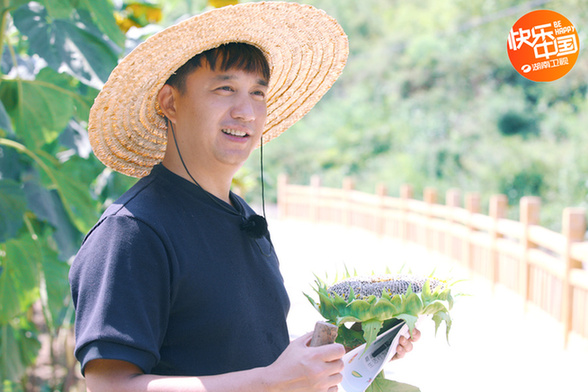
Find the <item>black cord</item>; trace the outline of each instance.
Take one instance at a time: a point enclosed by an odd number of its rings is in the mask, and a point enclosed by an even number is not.
[[[176,149],[181,162],[186,172],[193,182],[215,203],[230,213],[241,217],[243,221],[240,227],[247,235],[254,239],[258,239],[267,236],[269,241],[269,234],[267,222],[265,215],[264,184],[263,177],[263,150],[260,151],[262,156],[261,161],[262,202],[263,216],[260,216],[256,214],[252,215],[248,218],[244,216],[244,209],[239,200],[235,198],[234,199],[242,211],[233,211],[223,204],[201,186],[190,173],[182,157],[174,130],[173,123],[166,118],[169,130],[171,129]]]
[[[168,128],[171,128],[175,146],[180,159],[183,166],[188,175],[197,186],[204,190],[200,185],[194,178],[189,171],[184,161],[178,145],[177,140],[172,122],[168,119],[166,118],[168,124]],[[213,199],[215,202],[217,201]]]
[[[260,152],[260,165],[261,187],[262,209],[263,216],[266,220],[267,219],[266,215],[265,204],[265,194],[264,177],[264,173],[263,144],[264,146],[263,139],[263,133],[261,137]]]

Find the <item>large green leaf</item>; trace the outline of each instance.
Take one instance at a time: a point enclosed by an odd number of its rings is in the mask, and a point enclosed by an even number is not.
[[[43,174],[44,182],[47,186],[54,187],[59,195],[70,219],[78,230],[82,233],[87,233],[99,217],[98,211],[99,209],[97,201],[92,198],[89,191],[87,182],[79,181],[78,177],[74,174],[76,171],[76,165],[68,162],[61,164],[49,156],[40,153],[39,158],[43,163]]]
[[[78,7],[87,9],[91,14],[96,25],[113,41],[120,47],[124,47],[126,39],[125,35],[118,26],[114,17],[114,10],[109,0],[79,0]]]
[[[69,217],[56,190],[49,190],[34,181],[29,181],[24,184],[24,189],[29,209],[36,215],[39,220],[47,222],[54,228],[53,236],[59,250],[59,259],[66,260],[77,252],[81,238],[81,234],[76,228]]]
[[[12,239],[4,243],[0,244],[0,265],[2,269],[0,273],[0,319],[0,325],[8,322],[15,317],[22,313],[34,302],[38,296],[38,286],[39,280],[38,261],[40,257],[38,246],[29,234],[16,238]]]
[[[26,202],[24,190],[20,183],[10,180],[0,180],[0,242],[3,242],[9,238],[13,237],[23,225],[23,216],[26,210]]]
[[[73,100],[77,95],[70,90],[71,77],[57,73],[49,68],[44,68],[37,76],[36,80],[24,80],[20,79],[8,80],[3,80],[0,86],[0,97],[9,114],[14,119],[17,134],[29,148],[33,147],[37,148],[56,139],[60,133],[67,125],[74,111]]]
[[[0,324],[0,380],[11,381],[17,382],[24,374],[27,367],[33,363],[40,348],[40,343],[31,332],[32,326],[25,328],[14,327],[9,324]]]
[[[65,262],[59,260],[56,253],[46,248],[42,262],[41,286],[40,288],[43,305],[45,309],[46,321],[50,330],[54,331],[62,325],[66,310],[67,310],[66,303],[69,297],[70,289],[68,278],[69,265]]]
[[[66,302],[69,297],[69,287],[68,276],[69,266],[67,262],[59,260],[58,254],[52,241],[50,230],[45,230],[45,233],[39,233],[36,240],[39,247],[39,295],[43,309],[46,324],[52,333],[60,327],[67,309]]]
[[[43,5],[47,11],[48,16],[52,18],[63,19],[67,19],[70,15],[72,11],[72,6],[68,0],[42,0],[36,1]],[[101,0],[97,0],[97,2],[101,2]]]
[[[16,151],[12,148],[3,145],[0,137],[0,175],[2,179],[11,179],[19,183],[21,178],[22,173],[28,169],[28,162],[22,159],[22,155],[21,155]]]
[[[84,83],[99,89],[107,79],[110,73],[117,63],[120,50],[111,42],[104,38],[103,34],[94,24],[88,11],[81,9],[72,9],[70,19],[58,19],[48,18],[47,9],[38,3],[32,2],[13,12],[14,23],[20,32],[28,37],[29,55],[37,54],[47,62],[49,66],[58,71],[65,71]]]
[[[79,85],[78,93],[75,97],[74,104],[74,115],[79,121],[86,122],[88,121],[90,109],[94,102],[100,90],[98,90],[87,85]]]

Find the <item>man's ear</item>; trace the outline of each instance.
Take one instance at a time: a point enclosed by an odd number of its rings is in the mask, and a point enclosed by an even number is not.
[[[175,122],[176,112],[175,97],[174,93],[176,92],[174,88],[168,84],[165,84],[161,89],[158,94],[158,100],[159,106],[164,115],[171,121]]]

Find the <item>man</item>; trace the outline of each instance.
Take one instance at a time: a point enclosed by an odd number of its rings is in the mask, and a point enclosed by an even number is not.
[[[310,333],[289,343],[286,320],[289,304],[273,247],[263,220],[240,198],[229,191],[232,178],[254,148],[276,136],[309,111],[341,74],[347,55],[347,40],[337,22],[313,7],[287,3],[248,3],[207,12],[158,33],[132,52],[115,69],[91,110],[89,133],[95,154],[108,166],[123,173],[143,178],[112,205],[88,234],[72,266],[70,278],[76,311],[76,356],[80,361],[89,391],[334,391],[341,380],[343,346],[336,344],[309,348]],[[399,353],[411,350],[411,343],[405,340]]]

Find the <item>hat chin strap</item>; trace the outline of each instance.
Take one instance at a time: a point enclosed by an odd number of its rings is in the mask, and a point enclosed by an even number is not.
[[[190,173],[182,157],[175,133],[173,123],[166,118],[168,128],[171,129],[177,153],[186,172],[190,178],[198,187],[202,189],[207,196],[214,202],[230,213],[239,215],[243,221],[240,226],[240,229],[246,233],[250,237],[254,239],[258,239],[265,236],[269,238],[268,224],[266,219],[265,204],[264,174],[263,169],[263,134],[260,147],[261,163],[261,170],[262,206],[263,216],[254,214],[247,218],[244,213],[235,209],[230,209],[225,205],[223,204],[201,186]],[[235,199],[237,203],[241,203]]]

